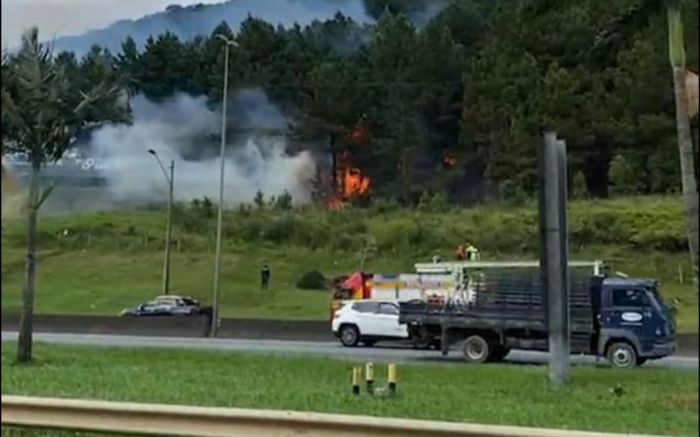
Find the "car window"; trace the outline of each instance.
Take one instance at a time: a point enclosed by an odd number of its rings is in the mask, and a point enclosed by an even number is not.
[[[373,313],[377,311],[378,306],[376,302],[358,302],[354,304],[353,305],[353,309],[358,312],[363,313]]]
[[[384,303],[380,305],[380,313],[382,314],[397,315],[399,314],[399,310],[397,306],[393,304],[388,303]]]
[[[629,307],[644,307],[649,306],[649,301],[645,291],[637,289],[613,289],[613,302],[614,306]]]

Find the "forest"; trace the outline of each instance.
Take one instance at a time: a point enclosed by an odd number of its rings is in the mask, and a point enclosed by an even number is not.
[[[96,45],[82,59],[69,52],[56,53],[56,59],[72,77],[87,84],[125,79],[131,92],[157,102],[179,92],[206,97],[213,109],[221,105],[224,68],[224,43],[216,34],[235,39],[237,46],[230,51],[229,87],[233,89],[259,88],[293,120],[286,132],[291,149],[350,150],[357,167],[372,181],[371,196],[415,205],[425,193],[447,195],[452,202],[467,203],[489,197],[505,199],[531,196],[536,188],[537,146],[543,131],[554,130],[567,141],[574,195],[580,198],[679,192],[680,182],[672,76],[668,56],[667,22],[662,7],[639,22],[628,18],[640,2],[633,0],[561,0],[555,1],[455,0],[426,23],[414,24],[405,8],[412,2],[365,1],[368,10],[376,16],[376,24],[359,24],[339,14],[331,20],[286,29],[249,16],[236,33],[223,21],[211,34],[184,41],[170,33],[151,36],[142,48],[128,37],[117,54]],[[692,0],[684,8],[688,70],[698,72],[698,0]],[[697,115],[691,124],[697,148]]]

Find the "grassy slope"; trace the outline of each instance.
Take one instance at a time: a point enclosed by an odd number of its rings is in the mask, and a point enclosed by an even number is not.
[[[41,223],[43,238],[39,272],[37,307],[39,313],[114,314],[124,307],[137,304],[159,293],[162,267],[162,255],[159,238],[162,233],[162,216],[159,212],[139,213],[132,212],[43,219]],[[359,250],[333,249],[331,243],[314,249],[293,240],[274,245],[266,241],[228,241],[224,264],[221,300],[223,316],[282,318],[323,318],[327,316],[328,294],[322,291],[302,291],[293,285],[304,272],[316,269],[329,276],[351,272],[359,267]],[[441,220],[431,231],[447,229],[447,236],[421,234],[424,241],[404,243],[400,240],[416,219],[407,214],[372,215],[364,220],[368,231],[378,242],[379,251],[367,261],[367,269],[378,272],[410,271],[414,262],[428,260],[431,253],[439,253],[449,260],[454,245],[445,241],[459,241],[465,238],[476,240],[482,248],[484,259],[522,258],[533,259],[536,255],[529,249],[503,252],[501,240],[528,241],[532,235],[524,235],[533,226],[521,224],[532,219],[532,209],[510,211],[504,208],[486,207],[447,214],[435,214],[424,220]],[[685,252],[655,250],[647,252],[626,246],[624,240],[615,245],[596,246],[572,244],[573,258],[603,258],[612,261],[613,268],[631,275],[659,278],[664,282],[664,295],[683,299],[678,323],[683,331],[698,331],[697,297],[690,284],[678,284],[678,265],[688,272],[689,266]],[[172,284],[173,291],[192,295],[206,302],[210,300],[213,258],[210,244],[203,234],[180,229],[181,251],[174,250]],[[2,303],[4,311],[18,310],[23,273],[22,224],[11,223],[6,232],[2,256]],[[628,201],[599,203],[573,204],[571,220],[578,235],[596,228],[579,224],[588,217],[579,211],[601,209],[593,218],[606,222],[605,214],[623,209],[641,209]],[[272,290],[266,295],[259,290],[259,267],[265,263],[270,264],[273,273]],[[650,209],[673,211],[677,204],[662,199]],[[53,237],[66,227],[75,233],[72,239],[61,240]],[[313,212],[301,217],[313,226],[317,218]],[[342,231],[332,238],[349,238]],[[143,234],[149,235],[150,242],[145,244]]]
[[[269,357],[227,353],[136,349],[102,349],[37,345],[38,364],[30,367],[11,365],[15,345],[3,343],[2,348],[2,393],[12,394],[71,397],[210,406],[227,406],[317,411],[481,423],[670,435],[698,435],[698,375],[694,373],[654,369],[627,371],[583,367],[574,369],[572,384],[563,391],[553,391],[547,387],[547,368],[536,366],[399,365],[399,395],[391,399],[355,398],[349,392],[350,366],[362,364],[323,359],[282,356]],[[618,398],[609,390],[619,382],[626,393]],[[380,385],[385,381],[385,366],[377,366]],[[134,384],[124,384],[124,380],[139,381]]]

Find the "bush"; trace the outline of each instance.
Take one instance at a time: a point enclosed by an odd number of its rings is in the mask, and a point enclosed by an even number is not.
[[[328,282],[324,276],[320,272],[316,271],[312,271],[305,274],[298,280],[296,284],[297,288],[301,289],[310,290],[326,290],[328,287]]]
[[[616,155],[611,161],[609,165],[608,175],[609,183],[609,193],[616,196],[627,195],[633,195],[641,193],[643,188],[640,181],[644,179],[643,170],[636,167],[622,155]]]
[[[512,180],[506,180],[499,185],[499,191],[500,199],[505,202],[512,205],[522,205],[527,201],[528,197],[526,192],[522,186],[516,182]]]
[[[580,200],[589,199],[589,194],[586,179],[582,172],[578,171],[574,175],[572,182],[572,186],[570,192],[571,198]]]
[[[457,245],[470,241],[480,249],[485,259],[496,253],[532,253],[538,250],[538,221],[536,205],[521,206],[490,205],[446,213],[396,211],[377,216],[356,208],[333,213],[313,208],[279,211],[272,209],[259,210],[241,206],[224,214],[224,237],[230,245],[272,243],[358,253],[370,235],[376,239],[378,251],[382,256],[398,252],[414,257],[439,253],[452,253]],[[687,246],[683,201],[678,197],[636,197],[627,199],[572,201],[569,206],[569,230],[571,247],[602,245],[624,246],[638,250],[683,251]],[[40,238],[42,249],[86,249],[152,251],[162,249],[165,223],[165,210],[155,211],[115,211],[72,216],[46,217],[41,221]],[[187,207],[178,205],[174,212],[174,237],[183,251],[211,251],[216,221],[210,217],[205,200]],[[26,243],[26,223],[19,219],[5,222],[3,241],[4,247],[24,247]]]

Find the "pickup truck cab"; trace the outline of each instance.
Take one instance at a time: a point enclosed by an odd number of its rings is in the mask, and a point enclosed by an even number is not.
[[[600,305],[596,317],[600,327],[596,354],[605,356],[615,367],[629,367],[635,364],[640,365],[649,359],[657,359],[673,354],[676,348],[675,337],[676,328],[672,312],[662,299],[658,291],[658,281],[645,279],[605,278],[602,284]]]

